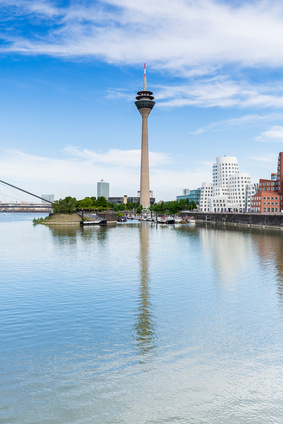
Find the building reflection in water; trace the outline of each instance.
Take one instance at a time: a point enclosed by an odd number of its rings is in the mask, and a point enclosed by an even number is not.
[[[203,257],[206,262],[211,262],[214,269],[223,288],[231,290],[235,288],[243,278],[247,278],[250,269],[250,265],[254,260],[254,254],[258,258],[261,271],[261,278],[265,279],[274,273],[275,280],[277,287],[279,299],[283,304],[283,241],[282,232],[278,230],[274,230],[250,228],[227,228],[210,229],[201,228],[199,232],[203,250]],[[267,281],[268,285],[273,282]]]
[[[138,303],[137,321],[135,325],[137,346],[140,354],[145,356],[147,354],[154,348],[154,340],[155,336],[154,331],[154,320],[150,298],[150,287],[149,264],[149,232],[150,228],[149,224],[141,223],[140,226],[140,256],[139,260],[140,264],[140,289]]]
[[[200,238],[203,250],[203,257],[206,262],[211,262],[215,272],[218,277],[218,281],[222,283],[223,288],[230,289],[234,288],[238,283],[239,274],[244,272],[249,269],[252,250],[252,244],[250,236],[242,230],[222,227],[223,228],[209,228],[200,228]]]
[[[278,289],[278,294],[280,299],[280,303],[283,302],[283,242],[282,233],[278,230],[269,230],[265,229],[254,233],[252,239],[258,256],[260,260],[260,265],[262,268],[262,273],[263,277],[267,272],[270,277],[270,268],[273,267],[276,271],[276,282]]]

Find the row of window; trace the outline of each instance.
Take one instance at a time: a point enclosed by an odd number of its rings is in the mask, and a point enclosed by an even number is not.
[[[274,197],[268,197],[264,196],[263,199],[264,200],[275,200],[278,198]],[[259,200],[262,198],[260,197],[256,196],[258,197],[254,197],[253,200]]]
[[[278,207],[274,208],[275,207],[269,208],[271,207],[267,208],[265,206],[264,211],[264,213],[277,213],[279,212],[279,208]],[[260,212],[260,208],[253,208],[253,211],[258,212]]]
[[[264,205],[279,205],[279,202],[264,202]],[[260,206],[261,203],[259,202],[253,202],[252,205],[256,206]]]
[[[271,186],[269,185],[273,186],[276,185],[276,182],[264,182],[262,183],[261,181],[260,186]]]

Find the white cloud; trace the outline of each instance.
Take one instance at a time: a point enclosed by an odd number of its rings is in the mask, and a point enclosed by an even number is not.
[[[91,150],[85,149],[81,149],[71,146],[70,146],[65,149],[65,152],[73,156],[73,157],[85,160],[90,163],[95,164],[102,164],[130,168],[135,167],[135,168],[140,166],[140,160],[141,154],[140,150],[132,150],[124,151],[116,149],[112,149],[107,152],[96,152]],[[161,153],[149,152],[150,167],[157,167],[170,162],[168,155]]]
[[[203,128],[199,128],[189,133],[195,135],[201,134],[209,130],[220,131],[231,128],[236,126],[241,127],[248,125],[254,124],[256,122],[260,123],[261,122],[283,120],[283,113],[270,113],[272,114],[263,115],[251,114],[242,116],[238,118],[234,118],[217,122],[213,122],[207,126]]]
[[[136,64],[141,62],[141,58],[147,58],[156,68],[160,67],[187,75],[209,73],[226,65],[234,64],[244,67],[278,67],[283,65],[281,42],[283,35],[283,4],[280,0],[245,2],[238,6],[228,3],[211,0],[174,0],[148,0],[141,2],[134,2],[130,0],[113,0],[91,3],[82,1],[66,7],[56,7],[54,2],[31,0],[26,1],[2,0],[0,5],[6,12],[13,11],[16,16],[24,16],[28,11],[31,22],[33,18],[50,19],[50,25],[40,37],[22,34],[14,38],[9,35],[10,44],[1,50],[69,57],[80,56],[94,56],[112,63]]]
[[[56,159],[27,154],[23,152],[14,150],[3,150],[0,159],[1,176],[2,180],[39,195],[43,193],[54,193],[56,198],[63,197],[70,195],[80,198],[90,195],[96,195],[96,182],[102,178],[110,183],[111,195],[136,195],[139,185],[140,161],[140,151],[136,150],[127,151],[113,150],[106,152],[97,152],[84,149],[83,150],[70,146],[65,149],[65,156],[61,159]],[[151,184],[152,188],[156,187],[155,196],[167,193],[166,197],[171,194],[174,199],[177,194],[175,183],[177,187],[183,184],[183,171],[174,172],[167,169],[170,159],[169,155],[160,153],[150,152]]]
[[[203,78],[199,80],[190,82],[186,85],[165,87],[157,87],[155,94],[156,99],[159,100],[156,107],[180,107],[185,106],[208,107],[235,107],[242,108],[246,107],[267,108],[272,107],[279,108],[283,108],[283,93],[281,93],[277,82],[273,84],[257,85],[252,85],[243,81],[234,81],[229,78],[221,76],[210,78]]]
[[[3,22],[8,21],[6,32],[3,23],[0,37],[4,40],[0,52],[15,52],[34,55],[41,54],[72,59],[93,58],[119,65],[140,65],[143,60],[149,61],[151,68],[185,78],[188,82],[181,85],[156,87],[155,95],[158,102],[157,107],[181,107],[186,106],[209,107],[248,107],[259,108],[268,107],[283,108],[283,82],[256,84],[243,78],[242,69],[282,68],[283,62],[282,45],[283,33],[283,3],[279,0],[243,2],[239,5],[211,0],[146,0],[142,2],[135,2],[131,0],[105,0],[98,2],[79,1],[64,7],[56,6],[56,2],[45,0],[0,0],[0,9],[3,13]],[[107,97],[129,98],[134,94],[114,88],[109,90]],[[28,33],[22,31],[21,24],[22,20],[27,20],[31,29]],[[41,22],[40,30],[38,34],[38,27]],[[203,78],[208,75],[214,78]]]
[[[283,142],[283,127],[281,126],[273,126],[270,130],[263,132],[257,137],[255,139],[260,142]]]
[[[274,164],[274,166],[276,166],[278,155],[274,154],[268,154],[270,155],[258,156],[252,156],[251,159],[256,161],[264,163],[268,163],[269,168],[270,167],[270,163]]]

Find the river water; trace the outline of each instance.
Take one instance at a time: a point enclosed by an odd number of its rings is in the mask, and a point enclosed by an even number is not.
[[[249,424],[283,423],[283,232],[262,230],[201,226],[158,226],[148,223],[119,224],[113,227],[32,226],[33,214],[0,214],[1,307],[0,312],[0,423],[39,424],[85,423],[106,424],[131,423],[136,424],[169,423]]]

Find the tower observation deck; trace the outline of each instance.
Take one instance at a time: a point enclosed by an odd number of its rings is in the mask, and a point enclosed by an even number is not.
[[[144,77],[143,90],[138,92],[137,93],[136,100],[135,104],[140,113],[142,117],[142,129],[141,152],[141,159],[140,182],[140,205],[147,209],[150,205],[150,198],[149,175],[149,165],[148,142],[148,117],[155,104],[153,94],[152,92],[147,90],[146,69],[146,64],[144,64]]]

